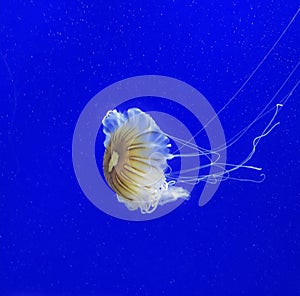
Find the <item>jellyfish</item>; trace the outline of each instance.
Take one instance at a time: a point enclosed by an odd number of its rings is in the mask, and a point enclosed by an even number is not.
[[[288,93],[282,99],[277,100],[278,95],[299,67],[300,60],[292,70],[274,95],[256,117],[244,128],[231,138],[222,146],[212,149],[206,149],[194,143],[189,139],[181,139],[160,129],[160,127],[150,115],[137,108],[131,108],[122,112],[115,109],[107,112],[102,121],[103,131],[106,137],[104,142],[105,150],[103,160],[103,171],[106,182],[116,194],[118,201],[125,204],[129,210],[139,210],[144,214],[154,212],[158,206],[162,206],[180,199],[189,199],[191,192],[184,185],[189,184],[193,185],[203,182],[214,184],[230,179],[260,183],[265,179],[265,175],[261,173],[257,179],[235,177],[232,173],[240,168],[257,171],[262,171],[261,167],[251,165],[250,161],[255,153],[258,145],[263,138],[270,134],[275,127],[281,123],[275,121],[279,112],[292,95],[300,83],[299,79]],[[260,119],[267,116],[271,111],[273,114],[264,128],[252,141],[252,148],[246,156],[239,163],[221,163],[221,153],[233,145]],[[260,68],[293,23],[300,11],[299,8],[279,37],[261,61],[237,91],[217,113],[192,137],[196,137],[204,129],[234,100]],[[186,169],[175,171],[169,163],[173,158],[205,157],[207,161]],[[203,169],[213,167],[221,170],[210,170],[208,174],[202,173]],[[171,142],[176,143],[177,150],[171,152]],[[182,148],[191,149],[190,153],[183,152]]]
[[[208,194],[206,199],[199,199],[199,206],[206,204],[216,191],[220,182],[230,179],[241,181],[263,182],[265,175],[261,173],[262,167],[254,166],[250,163],[262,139],[270,134],[279,124],[277,116],[281,109],[288,101],[300,84],[300,80],[296,77],[296,83],[291,87],[290,82],[300,67],[299,59],[283,82],[254,119],[232,137],[220,142],[220,146],[214,145],[204,148],[194,141],[198,134],[212,127],[215,119],[234,101],[252,79],[285,35],[294,22],[300,12],[299,7],[280,35],[251,73],[233,95],[218,112],[211,112],[207,122],[198,121],[203,125],[190,139],[182,138],[177,134],[173,134],[159,124],[157,118],[137,108],[131,108],[127,110],[118,110],[119,106],[128,99],[146,96],[162,97],[170,100],[174,100],[174,84],[176,93],[179,89],[180,95],[176,94],[175,101],[185,107],[184,99],[188,101],[190,97],[182,96],[182,88],[186,89],[186,84],[173,78],[156,75],[144,75],[130,78],[114,83],[98,93],[86,106],[79,117],[74,133],[72,151],[73,164],[77,179],[83,191],[95,206],[112,216],[128,220],[147,220],[159,217],[168,213],[178,205],[180,200],[188,200],[192,194],[192,187],[201,182],[206,183],[203,192],[209,185],[213,192]],[[255,123],[269,115],[266,126],[253,139],[248,154],[236,163],[228,163],[223,156],[227,150],[240,140]],[[95,159],[95,138],[98,132],[101,121],[105,136],[103,162],[103,179]],[[172,166],[173,159],[201,158],[201,162],[188,162],[192,166],[178,170]],[[240,169],[254,170],[259,173],[259,178],[241,178],[233,173]],[[108,193],[109,187],[116,193],[116,199],[102,198],[103,192]],[[120,207],[116,206],[116,200],[126,206],[131,211],[122,211]],[[278,99],[285,88],[291,89],[286,95]],[[197,89],[187,86],[191,93],[197,93]],[[192,108],[198,104],[189,105],[188,110],[193,113]],[[159,206],[164,207],[159,211],[155,211]],[[154,215],[140,215],[139,212],[146,214]],[[198,115],[201,109],[197,109]]]

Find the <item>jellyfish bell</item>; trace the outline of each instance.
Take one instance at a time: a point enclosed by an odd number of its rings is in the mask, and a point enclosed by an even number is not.
[[[147,114],[136,108],[132,108],[123,113],[114,110],[107,113],[102,122],[103,126],[103,131],[106,136],[104,144],[105,150],[103,161],[103,170],[105,178],[110,187],[116,192],[118,200],[126,205],[129,210],[134,210],[139,209],[143,213],[151,213],[159,206],[176,200],[179,198],[189,198],[189,192],[181,187],[174,186],[175,182],[166,180],[165,172],[168,166],[167,160],[171,158],[169,138],[163,133],[153,119]]]

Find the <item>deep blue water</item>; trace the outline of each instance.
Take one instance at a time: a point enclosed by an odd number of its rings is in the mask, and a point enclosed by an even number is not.
[[[298,1],[180,1],[31,1],[3,1],[0,11],[0,101],[1,123],[0,270],[0,295],[257,295],[300,295],[300,158],[299,86],[276,118],[281,122],[260,144],[250,164],[262,167],[267,179],[260,184],[230,180],[222,183],[212,200],[203,207],[197,207],[201,186],[192,194],[191,198],[171,213],[156,220],[141,222],[119,220],[100,211],[86,198],[75,177],[72,161],[72,137],[78,117],[89,100],[106,86],[132,76],[152,74],[169,76],[185,81],[200,91],[209,101],[216,111],[220,110],[236,92],[267,53],[298,10]],[[270,100],[299,61],[300,51],[300,14],[295,20],[249,82],[224,111],[219,116],[228,139],[250,123]],[[228,151],[228,163],[239,163],[251,149],[251,141],[264,129],[272,114],[255,123],[243,138]],[[272,106],[286,96],[300,78],[300,72],[298,68],[273,102]],[[241,171],[236,176],[257,178],[252,172]]]

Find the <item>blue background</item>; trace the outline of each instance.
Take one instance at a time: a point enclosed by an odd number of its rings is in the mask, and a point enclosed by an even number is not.
[[[281,123],[259,146],[250,164],[263,167],[267,177],[263,184],[227,181],[222,184],[212,200],[205,207],[199,208],[197,194],[170,214],[159,219],[141,223],[118,220],[103,213],[91,204],[79,187],[72,167],[71,146],[74,127],[81,111],[89,100],[103,88],[119,80],[136,75],[154,74],[170,76],[183,80],[201,91],[218,112],[249,76],[274,43],[298,9],[298,1],[157,1],[33,1],[2,1],[0,12],[0,79],[1,127],[0,272],[0,295],[271,295],[300,295],[300,194],[299,190],[300,162],[300,125],[299,86],[278,117]],[[238,96],[219,116],[228,139],[251,122],[269,101],[299,60],[300,14],[268,58]],[[250,152],[252,139],[261,132],[270,118],[266,117],[253,126],[247,135],[228,151],[228,162],[238,163]],[[300,78],[298,69],[277,98],[275,103],[286,95]],[[239,177],[254,177],[251,172],[241,171]]]

